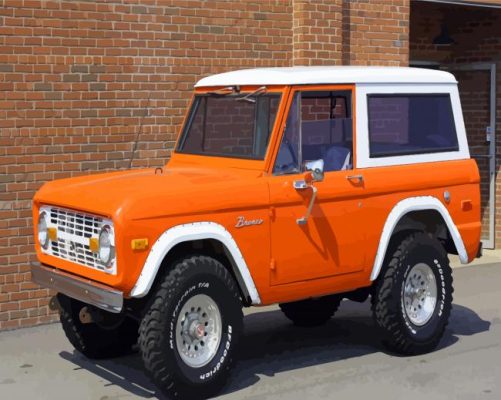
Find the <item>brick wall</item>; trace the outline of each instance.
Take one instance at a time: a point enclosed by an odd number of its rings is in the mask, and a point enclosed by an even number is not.
[[[408,64],[409,13],[410,9],[409,1],[391,0],[361,0],[357,1],[343,1],[343,21],[342,25],[343,33],[342,46],[343,50],[342,59],[344,65],[392,65],[396,66]]]
[[[293,41],[294,45],[293,58],[295,65],[332,65],[341,64],[342,44],[342,0],[318,0],[314,1],[304,0],[298,0],[293,2]]]
[[[348,1],[344,0],[313,2],[291,0],[227,1],[166,0],[81,1],[0,0],[0,330],[54,321],[55,317],[47,308],[49,291],[37,287],[30,282],[29,261],[34,260],[31,213],[31,200],[35,191],[47,180],[129,167],[133,139],[141,131],[141,139],[133,167],[163,165],[168,158],[193,84],[200,76],[240,68],[263,66],[289,66],[295,64],[407,64],[408,0]]]
[[[351,65],[407,65],[408,61],[409,7],[409,0],[359,0],[355,1],[337,0],[295,0],[293,4],[293,61],[295,65],[331,65],[336,64]]]

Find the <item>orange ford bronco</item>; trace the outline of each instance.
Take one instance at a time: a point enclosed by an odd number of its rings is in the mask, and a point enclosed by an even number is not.
[[[233,71],[204,78],[198,82],[172,157],[163,169],[131,170],[60,180],[45,184],[35,195],[33,209],[38,263],[33,265],[33,281],[59,292],[53,304],[59,308],[64,331],[76,349],[92,359],[126,353],[137,342],[146,368],[156,384],[172,396],[208,396],[219,391],[232,367],[243,325],[242,307],[279,304],[284,314],[297,325],[310,326],[324,323],[333,315],[343,298],[364,302],[370,295],[375,322],[390,349],[409,355],[433,350],[442,337],[451,309],[453,286],[447,253],[458,254],[463,264],[480,254],[480,212],[479,173],[475,161],[470,158],[456,80],[447,72],[407,68],[363,67],[293,67]]]

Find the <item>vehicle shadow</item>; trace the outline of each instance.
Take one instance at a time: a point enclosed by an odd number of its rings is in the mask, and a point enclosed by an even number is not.
[[[381,344],[381,339],[372,319],[369,301],[362,304],[345,301],[334,318],[325,325],[314,328],[305,328],[295,327],[283,316],[279,310],[253,314],[246,317],[245,324],[246,330],[239,364],[224,394],[236,392],[254,384],[260,380],[259,375],[272,376],[278,373],[364,356],[378,352],[390,354]],[[489,330],[491,323],[480,318],[473,310],[454,303],[447,329],[437,350],[444,349],[458,342],[461,336],[469,336]]]
[[[344,301],[336,317],[321,327],[309,328],[296,327],[285,318],[279,309],[268,311],[254,312],[244,318],[245,327],[239,360],[231,379],[223,394],[235,393],[258,382],[261,375],[272,376],[278,373],[359,357],[378,352],[387,352],[380,344],[380,338],[373,323],[368,302],[362,304]],[[61,352],[59,356],[76,365],[75,370],[83,368],[97,375],[106,382],[105,386],[116,385],[138,397],[164,399],[145,374],[141,359],[137,354],[109,360],[88,360],[77,352]],[[473,310],[460,305],[454,304],[449,324],[439,348],[443,349],[453,345],[463,336],[469,336],[490,330],[490,322],[481,319]]]

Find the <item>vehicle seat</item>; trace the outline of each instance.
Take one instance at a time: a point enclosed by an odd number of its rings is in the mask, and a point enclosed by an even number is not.
[[[324,158],[324,171],[335,171],[346,170],[350,168],[350,164],[351,154],[350,150],[345,147],[339,146],[331,146],[325,153]]]

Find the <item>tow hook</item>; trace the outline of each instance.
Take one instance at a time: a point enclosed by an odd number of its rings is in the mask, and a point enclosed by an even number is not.
[[[80,322],[83,324],[88,324],[96,322],[95,318],[94,317],[94,313],[86,306],[85,306],[80,309],[79,316]]]
[[[87,324],[97,322],[99,317],[96,318],[95,312],[93,312],[89,307],[85,306],[80,309],[79,314],[79,319],[82,324]],[[50,298],[49,305],[50,310],[55,311],[62,312],[62,307],[56,295]]]

